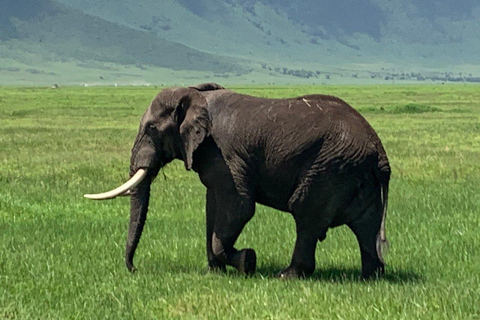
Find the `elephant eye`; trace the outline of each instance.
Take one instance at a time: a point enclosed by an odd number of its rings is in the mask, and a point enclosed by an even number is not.
[[[156,126],[152,123],[148,124],[147,127],[148,131],[149,131],[151,132],[156,130]]]

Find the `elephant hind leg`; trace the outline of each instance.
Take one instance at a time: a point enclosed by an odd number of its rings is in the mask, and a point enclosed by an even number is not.
[[[377,237],[380,229],[381,221],[381,209],[379,204],[373,204],[361,215],[356,219],[350,223],[348,225],[356,236],[360,248],[362,267],[362,279],[368,279],[376,277],[384,273],[384,264],[380,259],[377,252]]]
[[[289,202],[290,208],[295,220],[297,236],[294,251],[290,265],[285,269],[280,272],[279,276],[283,278],[288,278],[303,277],[311,275],[314,271],[315,267],[315,251],[317,242],[322,241],[326,238],[327,232],[339,208],[341,192],[335,193],[330,192],[336,188],[331,182],[318,180],[315,183],[305,184],[299,186],[292,196]]]
[[[290,265],[279,273],[279,277],[284,278],[293,278],[310,276],[315,271],[315,253],[317,242],[325,240],[328,229],[330,223],[330,219],[322,219],[319,217],[317,207],[312,205],[305,206],[300,212],[294,213],[296,225],[296,230],[297,236],[295,246]],[[331,216],[327,214],[322,216],[323,218]]]
[[[294,278],[310,276],[315,271],[315,255],[316,245],[319,237],[315,231],[310,228],[300,227],[297,221],[297,236],[294,250],[290,265],[277,275],[281,278]]]

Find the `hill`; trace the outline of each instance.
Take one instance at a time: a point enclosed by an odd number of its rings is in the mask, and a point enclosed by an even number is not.
[[[164,39],[150,32],[144,32],[123,26],[86,14],[81,11],[50,0],[7,0],[7,10],[0,12],[0,22],[2,26],[0,30],[0,51],[3,62],[9,59],[14,61],[13,65],[19,63],[31,67],[27,71],[31,74],[47,76],[56,74],[50,70],[40,70],[46,64],[64,63],[68,66],[73,64],[77,67],[84,69],[94,69],[108,71],[114,70],[114,65],[130,66],[141,74],[146,65],[161,68],[166,68],[171,70],[220,73],[241,72],[242,68],[238,64],[238,59],[229,58],[198,51],[187,46]],[[0,63],[0,70],[14,72],[19,68],[9,66],[1,67]]]
[[[480,71],[477,55],[480,44],[480,4],[473,0],[465,0],[460,3],[450,0],[427,1],[399,0],[387,2],[376,0],[301,0],[293,2],[284,0],[149,0],[136,1],[94,0],[5,0],[7,9],[0,12],[0,75],[5,79],[15,79],[18,75],[13,70],[36,69],[39,73],[28,73],[24,79],[66,74],[60,69],[68,69],[67,78],[72,74],[82,75],[88,81],[107,77],[112,81],[134,78],[149,82],[190,82],[196,79],[242,82],[355,82],[394,80],[405,81],[432,79],[464,81],[478,78]]]

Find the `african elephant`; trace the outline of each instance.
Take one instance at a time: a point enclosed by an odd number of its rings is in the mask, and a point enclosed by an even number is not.
[[[253,249],[237,250],[234,245],[246,223],[254,216],[256,202],[293,214],[296,225],[296,242],[290,265],[279,273],[280,278],[311,276],[315,267],[315,251],[317,242],[326,239],[327,229],[347,224],[356,236],[360,247],[363,279],[384,273],[382,247],[387,244],[384,227],[388,195],[388,186],[391,172],[386,153],[377,134],[362,116],[344,101],[332,96],[316,94],[286,99],[267,99],[235,93],[213,82],[186,88],[165,89],[154,98],[143,117],[131,153],[130,180],[115,190],[101,194],[84,196],[95,199],[113,198],[122,194],[131,196],[131,211],[125,258],[127,269],[134,272],[133,258],[146,220],[152,181],[163,166],[175,159],[183,160],[186,170],[194,169],[206,189],[206,247],[209,269],[224,270],[227,264],[246,274],[254,273],[256,266],[256,255]]]

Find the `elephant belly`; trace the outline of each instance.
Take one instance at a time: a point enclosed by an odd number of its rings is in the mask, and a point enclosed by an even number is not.
[[[260,183],[257,183],[255,190],[255,201],[260,204],[268,206],[281,211],[290,212],[290,210],[288,206],[288,202],[295,188],[295,186],[292,182],[284,181],[277,179],[262,178]]]
[[[279,166],[278,164],[266,163],[255,171],[259,173],[256,180],[255,189],[256,202],[286,212],[291,212],[289,202],[294,192],[298,187],[301,178],[309,168],[309,163],[303,158],[300,157],[296,159],[292,158],[287,161],[283,161]]]

